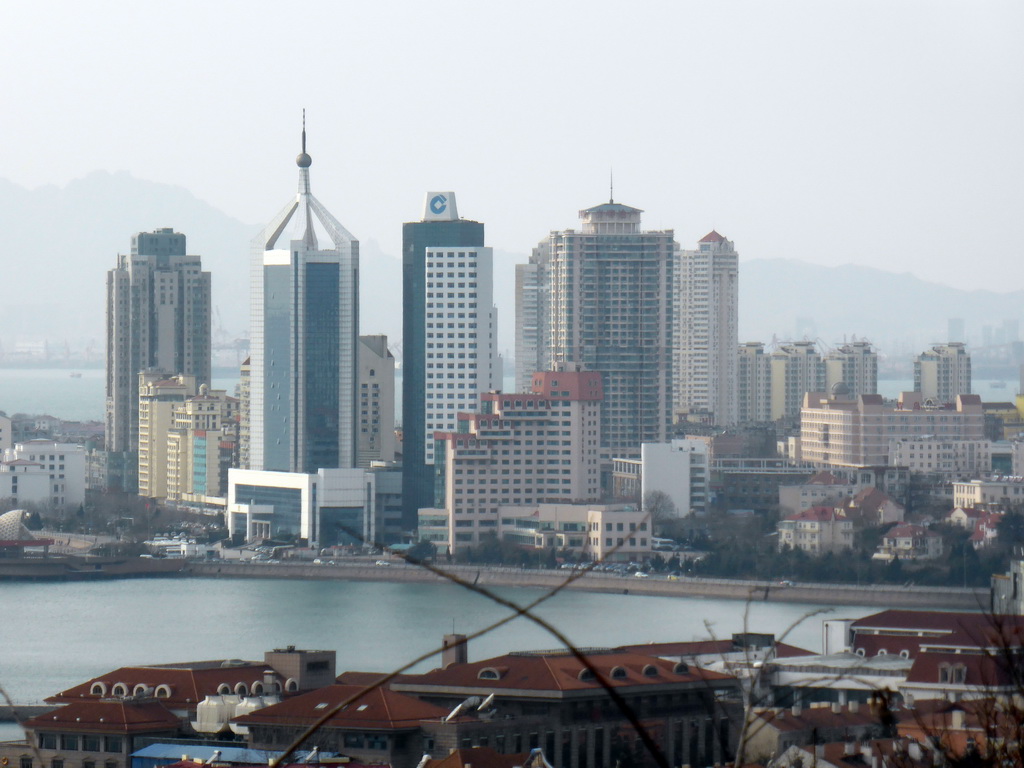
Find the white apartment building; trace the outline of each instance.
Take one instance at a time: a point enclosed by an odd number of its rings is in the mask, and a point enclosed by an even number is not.
[[[1018,505],[1024,502],[1024,476],[999,476],[988,479],[977,479],[953,483],[953,508],[970,509],[1002,508],[1012,505]]]
[[[627,504],[539,504],[528,506],[499,506],[499,537],[529,548],[567,550],[582,556],[585,560],[615,562],[642,561],[650,557],[653,548],[652,525],[640,506]]]
[[[435,438],[444,451],[434,459],[440,505],[419,511],[420,520],[446,518],[449,540],[454,550],[479,544],[482,535],[498,532],[500,505],[530,505],[545,502],[584,502],[596,500],[600,494],[599,442],[603,391],[600,372],[555,371],[535,373],[532,393],[482,393],[480,413],[461,414],[458,432],[435,432]],[[438,525],[431,523],[429,533],[436,535]]]
[[[782,345],[770,354],[771,382],[770,420],[799,416],[805,393],[823,391],[825,378],[822,360],[815,343],[810,341],[800,341]]]
[[[825,370],[825,389],[830,391],[832,387],[840,382],[845,383],[850,393],[855,396],[862,394],[877,394],[878,362],[877,355],[869,341],[854,341],[840,346],[826,353],[824,360]]]
[[[360,337],[358,360],[359,414],[357,465],[362,468],[367,468],[375,461],[391,462],[395,460],[396,442],[394,426],[395,402],[395,359],[388,349],[387,335],[365,335]]]
[[[771,360],[764,350],[764,344],[760,342],[748,342],[739,346],[737,360],[737,419],[738,423],[765,422],[771,420]]]
[[[17,504],[32,503],[59,509],[70,509],[83,504],[85,499],[85,450],[82,445],[62,443],[41,439],[16,443],[13,447],[3,450],[0,465],[0,498],[10,498]]]
[[[930,436],[943,441],[981,441],[984,437],[984,415],[980,398],[976,395],[958,395],[954,405],[935,405],[924,402],[920,393],[904,392],[895,406],[885,404],[880,395],[861,395],[855,398],[840,391],[827,395],[822,392],[808,392],[804,398],[804,406],[800,411],[800,455],[803,461],[818,465],[856,466],[873,466],[890,464],[889,448],[891,441]]]
[[[907,467],[911,472],[940,475],[947,479],[961,478],[966,479],[992,473],[992,461],[993,443],[989,440],[945,440],[930,436],[926,436],[889,441],[889,461],[892,465]]]
[[[664,493],[673,501],[676,517],[684,517],[690,514],[706,515],[709,507],[710,453],[708,441],[699,439],[676,439],[668,443],[643,443],[641,450],[641,499],[646,500],[652,492],[659,491]]]
[[[426,421],[424,453],[426,464],[434,464],[434,431],[455,431],[459,413],[475,412],[479,405],[479,393],[502,388],[502,363],[497,351],[497,310],[493,303],[493,256],[491,247],[427,247],[426,251],[425,410]]]
[[[673,362],[674,412],[683,420],[729,426],[738,422],[737,384],[738,306],[738,257],[732,242],[713,230],[700,240],[696,250],[678,250],[673,289],[674,311],[674,357]]]
[[[942,345],[937,345],[917,356],[914,362],[914,381],[915,391],[921,393],[923,400],[933,400],[939,403],[952,403],[958,395],[971,393],[971,360],[964,343],[955,342]]]

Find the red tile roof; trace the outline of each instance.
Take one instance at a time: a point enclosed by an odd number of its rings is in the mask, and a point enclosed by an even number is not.
[[[208,696],[217,694],[220,686],[225,683],[234,691],[236,684],[243,683],[249,691],[254,682],[263,682],[263,673],[269,667],[263,662],[200,661],[183,664],[156,666],[123,667],[68,689],[48,698],[46,702],[57,703],[91,699],[95,700],[115,696],[114,688],[119,683],[124,683],[129,694],[134,694],[136,686],[145,686],[154,690],[163,684],[169,688],[168,695],[162,695],[165,691],[156,692],[159,699],[171,707],[194,706]]]
[[[727,239],[716,231],[713,230],[702,238],[701,238],[699,242],[721,242]]]
[[[577,659],[567,652],[511,653],[484,661],[453,665],[420,675],[412,675],[394,686],[398,690],[421,690],[428,688],[481,689],[487,692],[507,690],[561,692],[591,691],[597,693],[603,691],[601,685]],[[711,682],[730,680],[729,676],[691,666],[685,671],[675,672],[676,663],[648,655],[624,651],[600,651],[588,650],[587,659],[609,683],[616,688],[645,687],[670,684],[700,683],[706,685]]]
[[[736,647],[731,640],[722,640],[679,641],[621,646],[619,650],[639,653],[652,656],[690,658],[712,654],[721,654],[741,652],[745,649]],[[810,655],[816,655],[810,651],[783,643],[775,643],[776,657],[780,658]]]
[[[843,510],[824,506],[816,506],[787,516],[783,519],[791,521],[831,522],[839,520],[847,520],[847,516]]]
[[[168,711],[160,702],[150,701],[138,702],[118,700],[82,701],[72,703],[23,722],[25,728],[36,730],[55,730],[83,732],[134,733],[160,731],[177,731],[182,725],[180,718]]]
[[[439,759],[431,759],[426,763],[425,768],[465,768],[470,765],[474,768],[515,768],[523,765],[529,757],[529,753],[513,754],[501,754],[488,747],[474,747],[476,748],[458,749],[454,750],[446,757]]]
[[[385,688],[378,688],[364,694],[328,720],[325,727],[388,730],[418,727],[419,721],[447,717],[449,710]],[[362,691],[366,686],[333,684],[295,697],[237,718],[233,721],[243,725],[294,725],[308,726],[321,717],[326,711]]]

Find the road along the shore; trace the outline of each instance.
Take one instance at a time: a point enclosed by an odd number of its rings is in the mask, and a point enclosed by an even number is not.
[[[587,572],[572,581],[567,588],[595,592],[676,597],[698,597],[747,601],[869,606],[942,610],[982,611],[990,608],[989,590],[940,587],[808,583],[784,584],[775,582],[694,578],[667,579],[626,577],[604,572]],[[240,562],[187,562],[184,569],[185,574],[196,577],[231,578],[288,578],[292,579],[409,582],[438,582],[446,579],[420,567],[396,561],[386,567],[362,561],[348,562],[341,560],[335,564]],[[573,572],[565,570],[528,570],[498,566],[440,565],[442,569],[467,582],[487,586],[525,587],[551,589],[564,583]]]

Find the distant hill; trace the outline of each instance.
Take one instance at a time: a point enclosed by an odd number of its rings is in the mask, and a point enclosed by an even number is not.
[[[740,340],[770,340],[774,333],[781,340],[806,337],[834,344],[853,335],[873,341],[883,352],[891,355],[914,354],[934,343],[947,341],[947,319],[964,318],[969,342],[980,345],[983,325],[1000,326],[1005,320],[1024,322],[1024,291],[1001,293],[990,291],[968,291],[929,282],[908,273],[901,274],[853,265],[826,267],[788,259],[754,259],[740,263]]]
[[[127,252],[133,233],[168,226],[188,235],[188,252],[202,255],[204,267],[212,272],[215,313],[228,339],[246,335],[249,322],[249,247],[263,223],[245,223],[226,215],[183,188],[142,180],[125,173],[95,172],[62,188],[50,187],[28,190],[0,178],[0,201],[8,256],[0,314],[0,342],[9,350],[17,342],[42,342],[82,349],[89,345],[101,356],[104,344],[105,273],[115,265],[115,254]],[[1024,292],[963,291],[904,274],[856,266],[825,267],[787,259],[754,259],[741,262],[740,341],[815,337],[832,344],[852,335],[869,339],[890,355],[911,355],[931,343],[946,340],[947,317],[965,318],[970,342],[980,338],[981,327],[1024,318]],[[401,338],[401,254],[385,254],[372,238],[361,242],[361,326],[363,333],[386,333],[394,347]],[[499,309],[499,344],[504,353],[514,349],[514,264],[526,261],[526,254],[495,251],[495,296]]]

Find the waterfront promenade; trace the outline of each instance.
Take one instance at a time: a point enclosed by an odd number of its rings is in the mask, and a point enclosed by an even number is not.
[[[989,608],[989,592],[985,589],[904,586],[900,585],[786,584],[774,582],[694,578],[681,578],[675,581],[654,577],[644,579],[602,572],[589,572],[574,580],[568,589],[603,593],[795,603],[973,611]],[[278,578],[310,580],[372,581],[436,583],[446,579],[419,567],[393,560],[390,566],[379,566],[371,562],[338,560],[336,564],[237,562],[188,562],[185,566],[185,575],[208,578]],[[521,587],[551,589],[566,581],[571,572],[567,570],[528,570],[498,566],[442,565],[442,569],[468,582],[482,586]]]

